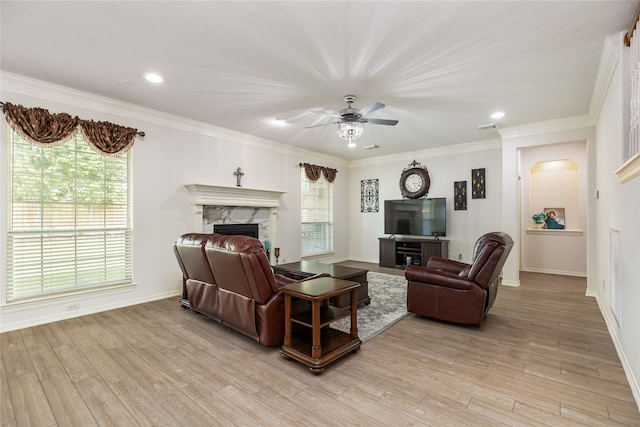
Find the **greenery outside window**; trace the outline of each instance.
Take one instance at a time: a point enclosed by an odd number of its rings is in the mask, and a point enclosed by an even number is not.
[[[126,153],[118,157],[107,157],[97,154],[80,134],[58,147],[40,147],[26,141],[14,131],[9,130],[8,165],[8,212],[6,301],[14,302],[91,289],[132,284],[132,245],[130,159]]]
[[[333,201],[332,186],[323,176],[315,181],[311,181],[306,174],[304,168],[301,168],[301,220],[302,224],[301,243],[301,254],[303,257],[325,253],[333,251],[333,231],[332,214],[333,210],[332,205]]]

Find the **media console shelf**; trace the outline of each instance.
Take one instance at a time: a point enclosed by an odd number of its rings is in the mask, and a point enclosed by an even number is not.
[[[379,267],[404,268],[408,262],[408,257],[410,257],[411,264],[415,265],[426,266],[427,262],[430,257],[435,256],[448,258],[448,241],[444,240],[412,238],[391,238],[381,237],[379,240]]]

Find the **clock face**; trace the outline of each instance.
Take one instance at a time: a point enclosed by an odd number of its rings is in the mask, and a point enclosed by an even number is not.
[[[402,196],[406,198],[411,198],[413,199],[423,197],[428,193],[430,185],[430,179],[426,167],[412,167],[414,168],[405,169],[402,173],[400,179],[400,188]]]
[[[406,190],[412,193],[419,191],[422,187],[424,182],[423,178],[418,174],[417,173],[413,173],[406,178],[405,182],[405,186]]]

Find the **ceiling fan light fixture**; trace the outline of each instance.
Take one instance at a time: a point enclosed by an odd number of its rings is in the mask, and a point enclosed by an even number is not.
[[[338,130],[338,135],[342,138],[352,143],[352,141],[358,138],[362,135],[363,129],[362,124],[358,122],[352,121],[348,121],[339,123]]]

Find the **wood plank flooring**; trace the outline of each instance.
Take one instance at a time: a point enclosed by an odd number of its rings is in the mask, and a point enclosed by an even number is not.
[[[640,426],[640,413],[594,298],[585,297],[585,279],[522,272],[520,288],[501,287],[495,304],[482,328],[452,325],[411,315],[363,345],[361,350],[330,365],[320,377],[312,374],[301,364],[281,358],[278,348],[268,348],[192,312],[180,308],[177,297],[2,334],[0,365],[0,426],[205,426],[228,425],[265,426],[413,425],[462,426]],[[368,264],[350,263],[377,271],[403,274]]]

